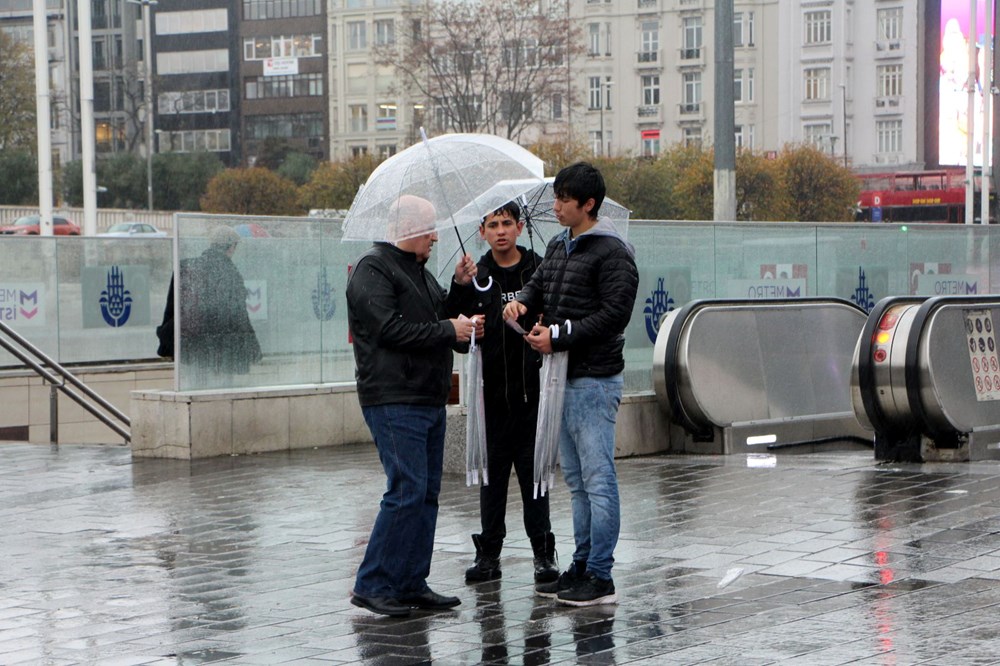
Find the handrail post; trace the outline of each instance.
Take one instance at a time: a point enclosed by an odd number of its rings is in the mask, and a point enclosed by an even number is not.
[[[50,414],[49,418],[50,424],[50,443],[58,444],[58,390],[56,384],[50,384],[49,400]]]

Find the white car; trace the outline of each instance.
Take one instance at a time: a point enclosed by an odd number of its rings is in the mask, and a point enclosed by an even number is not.
[[[138,222],[125,222],[112,225],[107,231],[98,235],[105,237],[132,238],[145,238],[168,237],[167,233],[159,230],[153,226],[149,224]]]

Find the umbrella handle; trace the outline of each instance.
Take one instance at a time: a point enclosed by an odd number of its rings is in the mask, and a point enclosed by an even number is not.
[[[484,287],[480,287],[476,281],[473,277],[472,283],[476,290],[481,292],[485,292],[489,291],[492,287],[493,283],[492,275],[488,277],[488,281]]]

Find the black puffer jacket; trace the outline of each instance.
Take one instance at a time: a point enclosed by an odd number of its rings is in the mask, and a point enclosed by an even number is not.
[[[353,338],[358,396],[362,407],[386,404],[407,404],[433,406],[445,406],[451,387],[453,348],[457,348],[454,327],[448,322],[444,307],[445,292],[416,256],[386,243],[377,243],[354,265],[347,287],[348,321]]]
[[[494,282],[488,291],[479,291],[471,286],[453,285],[447,297],[447,308],[449,316],[484,314],[486,318],[484,338],[482,342],[484,397],[488,422],[512,419],[523,419],[528,422],[533,433],[539,396],[539,370],[541,366],[541,356],[529,347],[521,336],[503,323],[502,311],[507,302],[514,299],[541,263],[541,257],[526,248],[517,246],[522,258],[515,267],[503,268],[498,265],[489,251],[478,262],[477,284],[485,285],[491,276]]]
[[[541,266],[517,298],[531,310],[543,312],[543,324],[557,326],[552,339],[553,351],[569,351],[568,377],[603,377],[618,374],[624,370],[624,331],[631,317],[638,285],[638,275],[632,248],[619,236],[609,220],[601,217],[598,224],[572,241],[567,230],[554,237],[549,243]]]

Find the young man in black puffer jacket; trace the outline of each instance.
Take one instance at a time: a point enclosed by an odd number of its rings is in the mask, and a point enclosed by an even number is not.
[[[588,163],[577,163],[560,171],[554,182],[554,211],[560,224],[568,228],[550,241],[542,265],[515,300],[505,306],[504,318],[518,318],[536,310],[545,314],[542,323],[534,326],[526,337],[532,348],[543,354],[566,351],[569,355],[559,448],[563,475],[571,492],[575,547],[572,566],[553,583],[535,585],[537,593],[567,605],[582,606],[616,603],[617,597],[611,572],[620,526],[620,506],[614,461],[616,416],[623,392],[624,332],[631,316],[638,285],[638,276],[633,249],[617,232],[611,220],[597,217],[606,192],[601,172]]]
[[[480,226],[480,235],[491,247],[478,262],[476,284],[489,289],[481,291],[469,280],[453,286],[448,295],[447,308],[449,313],[482,313],[486,319],[482,343],[484,399],[487,445],[487,460],[490,482],[480,488],[481,533],[472,536],[476,551],[475,563],[465,573],[467,583],[493,580],[502,576],[499,558],[506,533],[505,516],[511,468],[516,473],[522,497],[524,526],[534,553],[534,577],[536,582],[551,582],[558,578],[559,573],[555,563],[555,543],[550,524],[548,496],[533,497],[534,442],[538,408],[540,355],[529,347],[520,335],[503,324],[502,310],[504,305],[514,299],[541,263],[541,258],[534,252],[515,243],[523,228],[518,204],[511,202],[484,218]]]

